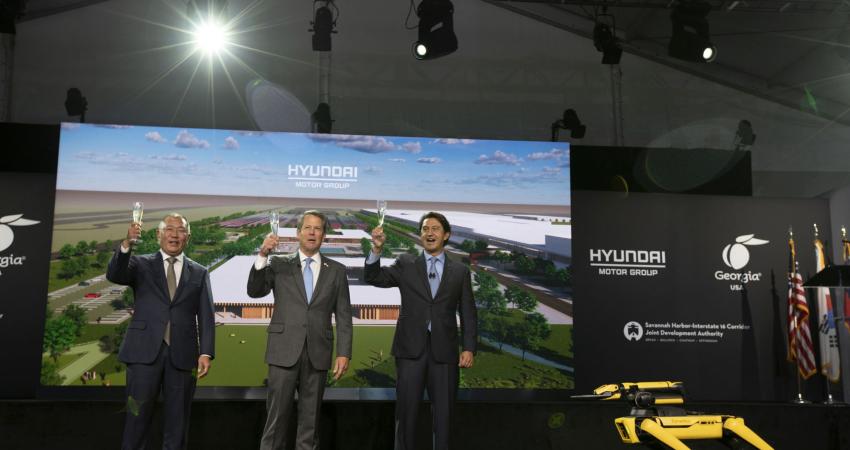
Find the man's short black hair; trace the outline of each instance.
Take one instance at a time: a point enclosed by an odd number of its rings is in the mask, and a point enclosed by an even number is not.
[[[419,231],[421,232],[422,227],[425,220],[431,218],[435,219],[440,222],[442,227],[445,232],[451,232],[451,227],[447,219],[443,214],[436,212],[431,211],[424,214],[421,218],[419,222]]]

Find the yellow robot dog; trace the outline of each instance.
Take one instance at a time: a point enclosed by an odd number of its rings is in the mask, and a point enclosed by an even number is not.
[[[720,440],[727,444],[732,444],[740,439],[760,450],[772,450],[772,447],[746,426],[742,418],[728,415],[713,415],[687,411],[680,407],[670,405],[683,405],[685,396],[683,382],[630,382],[602,385],[594,390],[594,394],[573,396],[573,398],[589,398],[605,400],[623,400],[632,405],[630,416],[615,418],[615,426],[623,443],[631,444],[648,443],[656,443],[674,450],[689,450],[683,440],[712,439]]]

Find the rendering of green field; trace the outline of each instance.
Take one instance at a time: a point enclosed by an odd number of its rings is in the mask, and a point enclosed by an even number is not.
[[[134,314],[132,290],[105,280],[106,267],[116,242],[126,230],[123,198],[117,203],[67,209],[54,230],[54,258],[50,266],[48,312],[41,379],[44,385],[125,386],[126,367],[116,357],[124,332]],[[485,261],[491,267],[473,266],[474,293],[479,313],[479,341],[474,367],[460,371],[461,388],[572,389],[574,383],[571,309],[564,309],[563,283],[551,261],[536,261],[514,252],[489,249]],[[178,207],[192,216],[193,239],[186,251],[195,261],[210,268],[213,273],[225,263],[254,254],[268,228],[262,225],[263,213],[270,205],[255,205]],[[199,381],[199,386],[263,387],[268,370],[264,360],[268,325],[236,317],[229,308],[218,312],[223,323],[216,326],[216,356],[209,374]],[[395,320],[382,319],[354,325],[353,356],[348,372],[339,380],[329,380],[329,386],[345,388],[393,388],[395,384],[395,361],[391,354]],[[415,230],[388,219],[388,251],[394,255],[422,250],[416,243]],[[378,222],[358,209],[332,208],[331,223],[354,230],[368,230]],[[448,247],[453,258],[475,266],[470,256],[476,244],[487,250],[488,242],[466,241]],[[362,242],[347,242],[347,248],[328,246],[328,254],[362,257],[370,248]],[[138,253],[157,252],[158,243],[151,226],[136,249]],[[301,208],[275,206],[289,214],[289,227]],[[150,210],[150,225],[162,214],[161,208]],[[531,288],[530,284],[551,286],[554,290]]]
[[[263,386],[267,371],[264,356],[266,345],[266,325],[223,325],[216,328],[216,356],[209,375],[198,381],[200,386],[239,386],[244,387]],[[513,388],[572,389],[573,377],[569,372],[517,356],[490,345],[481,344],[477,353],[474,368],[462,371],[462,387],[477,388]],[[395,384],[395,365],[390,352],[394,326],[354,326],[353,357],[346,375],[331,385],[335,387],[381,387],[392,388]],[[102,352],[91,345],[114,333],[116,327],[111,325],[88,325],[85,333],[71,350],[76,356],[63,356],[60,360],[60,374],[66,377],[64,384],[83,385],[82,375],[84,371],[95,371],[98,375],[96,382],[87,381],[86,385],[100,385],[108,382],[112,387],[126,384],[124,368],[113,351],[100,357],[93,367],[79,369],[73,373],[66,371],[72,361],[78,360],[86,355],[77,355],[74,349],[88,345],[89,352]],[[570,325],[555,325],[553,335],[571,334]],[[561,354],[563,360],[571,359],[571,355]]]

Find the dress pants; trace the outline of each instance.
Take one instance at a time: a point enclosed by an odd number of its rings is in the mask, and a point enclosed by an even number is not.
[[[459,368],[457,362],[441,363],[436,361],[431,352],[429,338],[423,352],[417,359],[396,358],[397,375],[396,398],[396,419],[395,450],[416,450],[416,426],[419,408],[426,387],[431,402],[432,424],[432,449],[437,450],[448,450],[450,431],[459,382]]]
[[[125,450],[145,449],[154,406],[161,390],[164,400],[163,449],[175,450],[187,448],[190,408],[196,385],[196,380],[191,371],[178,369],[172,365],[170,357],[170,347],[163,342],[156,358],[152,364],[127,364],[127,383],[126,416],[121,448]]]
[[[327,377],[327,370],[316,370],[311,363],[305,346],[297,363],[289,368],[269,364],[267,406],[267,417],[261,442],[260,450],[272,450],[283,449],[289,440],[289,435],[293,432],[289,420],[294,410],[294,394],[298,391],[297,414],[297,427],[295,431],[295,450],[318,450],[320,410]]]

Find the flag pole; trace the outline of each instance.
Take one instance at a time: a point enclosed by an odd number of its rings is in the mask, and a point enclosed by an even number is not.
[[[794,371],[796,376],[797,394],[791,403],[802,404],[811,403],[803,397],[802,390],[802,379],[800,371],[800,360],[799,353],[796,348],[789,348],[789,354],[794,354],[798,356],[794,358]],[[799,265],[796,259],[795,245],[793,239],[793,229],[789,225],[789,231],[790,263],[788,277],[789,285],[789,289],[792,289],[794,273],[799,273]],[[797,314],[793,314],[793,330],[789,330],[789,334],[799,329],[799,318]],[[793,304],[789,304],[789,315],[794,311]],[[789,341],[789,346],[797,347],[797,340],[795,339],[792,345]]]
[[[836,403],[832,395],[831,390],[831,385],[832,381],[830,380],[828,372],[822,369],[821,372],[825,379],[826,393],[826,398],[823,404],[832,405]],[[825,245],[821,240],[821,248],[820,252],[824,260],[824,267],[826,267],[827,262],[827,258]],[[817,224],[813,224],[815,241],[817,242],[819,239],[819,232]],[[823,314],[825,313],[819,310],[819,314]],[[829,288],[826,288],[828,293],[829,293]],[[821,336],[821,339],[825,338],[825,336]],[[824,319],[828,322],[829,318]]]
[[[795,360],[795,369],[797,385],[797,396],[792,403],[802,404],[811,403],[803,397],[802,392],[802,378],[800,372],[800,361],[799,352],[795,352],[799,355]],[[794,313],[794,328],[795,330],[799,329],[799,317]],[[794,266],[794,270],[799,271],[799,265],[795,258],[793,262]],[[793,276],[789,274],[789,282],[791,277]],[[792,234],[789,228],[789,235]],[[795,347],[798,343],[795,341]]]

